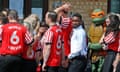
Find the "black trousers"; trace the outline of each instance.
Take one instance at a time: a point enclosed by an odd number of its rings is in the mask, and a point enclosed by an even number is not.
[[[23,58],[22,65],[22,72],[36,72],[37,64],[35,60],[24,60]]]
[[[0,72],[21,72],[21,64],[22,60],[21,57],[17,56],[5,55],[7,56],[0,56]]]
[[[112,51],[108,51],[107,56],[106,54],[105,60],[103,65],[103,69],[102,72],[113,72],[113,64],[112,66],[114,59],[115,61],[116,53],[117,52]]]
[[[73,59],[70,63],[70,65],[68,71],[69,72],[84,72],[87,64],[87,60],[85,59]]]
[[[58,72],[59,68],[60,67],[53,67],[47,66],[46,68],[46,72]]]
[[[68,72],[68,68],[69,67],[65,68],[61,66],[60,65],[58,72]],[[66,55],[65,58],[66,61],[68,59]]]
[[[63,68],[65,67],[60,66],[58,72],[68,72],[68,68]]]

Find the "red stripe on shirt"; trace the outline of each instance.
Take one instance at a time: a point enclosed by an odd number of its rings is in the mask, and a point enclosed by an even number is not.
[[[115,41],[114,34],[113,32],[109,33],[104,39],[105,43],[110,43],[114,41]]]
[[[69,19],[71,18],[63,18],[62,21],[62,28],[67,28],[69,25],[71,20]]]
[[[25,34],[25,39],[27,44],[31,43],[33,39],[30,33],[27,31]]]
[[[46,40],[45,38],[46,41],[44,42],[52,42],[53,34],[53,32],[51,31],[47,31],[45,35]]]
[[[0,28],[0,42],[2,39],[2,34],[3,30],[1,26]]]
[[[119,41],[118,52],[120,52],[120,32],[119,35]]]

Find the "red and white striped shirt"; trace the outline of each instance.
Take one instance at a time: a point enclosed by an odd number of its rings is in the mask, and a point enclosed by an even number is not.
[[[64,46],[64,50],[65,56],[68,56],[70,52],[70,42],[72,30],[72,22],[71,18],[67,17],[68,18],[62,18],[62,26],[61,27],[63,32],[63,36]]]
[[[62,28],[65,29],[69,27],[71,23],[71,19],[69,18],[62,18]]]
[[[31,43],[33,39],[31,33],[28,31],[26,31],[25,36],[25,42],[26,44],[30,44]]]
[[[2,26],[4,25],[0,25],[0,41],[2,41],[2,35],[1,37],[2,33]]]
[[[46,38],[45,41],[47,43],[51,43],[53,38],[53,33],[54,32],[50,31],[50,29],[46,32],[45,37]]]
[[[41,43],[43,49],[45,44],[46,43],[52,43],[53,35],[53,31],[52,33],[51,28],[47,30],[47,33],[46,31],[43,37],[42,36]]]
[[[119,37],[120,37],[118,33],[115,37],[113,32],[111,32],[111,33],[110,33],[106,36],[105,36],[104,40],[105,42],[108,46],[108,50],[111,50],[117,52],[119,51],[119,44],[120,46],[119,41]]]
[[[62,45],[62,39],[63,41],[62,37],[63,39],[62,35],[62,31],[60,27],[56,25],[53,26],[47,30],[42,39],[41,42],[43,49],[43,56],[45,52],[46,53],[45,49],[46,51],[45,45],[47,44],[45,43],[50,43],[51,45],[50,52],[51,50],[50,55],[47,62],[47,66],[60,66],[61,60],[62,55],[61,57]]]
[[[2,45],[0,49],[0,54],[5,55],[9,54],[12,55],[16,55],[21,54],[24,50],[24,46],[26,46],[28,44],[32,43],[33,39],[33,38],[29,32],[28,32],[27,28],[22,25],[18,23],[7,23],[9,24],[5,24],[1,29],[0,27],[0,36],[2,37],[0,37],[2,40]]]

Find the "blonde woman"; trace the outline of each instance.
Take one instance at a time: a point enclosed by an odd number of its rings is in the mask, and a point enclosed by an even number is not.
[[[40,26],[40,21],[39,17],[35,14],[32,14],[28,16],[28,18],[33,20],[32,25],[32,26],[34,30],[34,34],[37,34],[38,31]]]
[[[40,21],[39,17],[35,14],[32,14],[28,16],[24,21],[24,25],[28,27],[28,29],[34,34],[32,35],[36,35],[40,26]]]
[[[40,22],[38,16],[35,14],[31,14],[31,15],[26,18],[25,18],[24,22],[24,26],[26,26],[30,32],[31,32],[34,37],[34,42],[31,46],[27,46],[25,47],[25,51],[22,56],[23,58],[23,67],[22,72],[36,72],[37,63],[36,62],[36,51],[38,47],[37,48],[38,44],[38,40],[40,36],[38,32],[40,26]]]

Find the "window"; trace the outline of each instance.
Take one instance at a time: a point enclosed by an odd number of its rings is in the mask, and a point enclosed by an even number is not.
[[[32,6],[31,11],[33,14],[37,14],[38,15],[40,20],[42,20],[42,15],[43,17],[42,13],[43,15],[43,0],[32,0]]]
[[[24,17],[23,12],[23,7],[24,9],[23,5],[24,7],[24,0],[9,0],[9,8],[12,9],[16,9],[14,10],[18,11],[19,18],[22,19]]]

